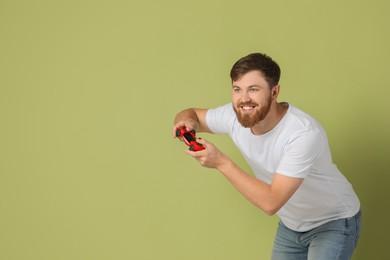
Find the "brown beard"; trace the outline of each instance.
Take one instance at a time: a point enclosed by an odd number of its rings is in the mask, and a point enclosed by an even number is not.
[[[247,115],[242,115],[239,109],[234,106],[233,107],[234,110],[237,116],[237,118],[241,125],[246,128],[250,128],[254,126],[261,121],[266,117],[270,109],[272,101],[272,99],[271,94],[270,96],[267,103],[263,106],[256,110],[255,114],[251,116]],[[255,103],[249,102],[247,103],[242,103],[238,104],[238,108],[239,107],[243,105],[250,105]]]

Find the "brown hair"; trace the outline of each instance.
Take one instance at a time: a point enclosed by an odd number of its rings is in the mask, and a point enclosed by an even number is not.
[[[281,71],[279,65],[270,57],[265,54],[259,53],[252,53],[238,60],[233,66],[231,70],[230,75],[232,81],[236,81],[245,74],[251,71],[257,70],[262,73],[270,88],[272,88],[279,83]]]

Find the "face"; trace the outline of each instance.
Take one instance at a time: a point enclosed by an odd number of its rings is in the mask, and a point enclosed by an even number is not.
[[[250,71],[237,80],[233,82],[232,91],[232,100],[234,111],[235,111],[239,121],[244,127],[249,128],[253,127],[258,123],[262,121],[267,115],[271,107],[272,101],[272,96],[271,91],[268,84],[262,75],[260,71]]]

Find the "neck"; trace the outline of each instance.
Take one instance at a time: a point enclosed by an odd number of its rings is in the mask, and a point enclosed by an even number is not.
[[[284,116],[286,114],[288,107],[285,103],[278,103],[276,101],[272,102],[271,107],[266,117],[261,121],[251,128],[252,133],[255,135],[261,135],[266,133],[272,130],[279,122]]]

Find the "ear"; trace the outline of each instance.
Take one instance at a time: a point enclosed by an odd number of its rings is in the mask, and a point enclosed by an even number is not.
[[[280,85],[278,84],[274,86],[271,91],[272,91],[271,95],[273,100],[276,100],[279,94],[280,90]]]

